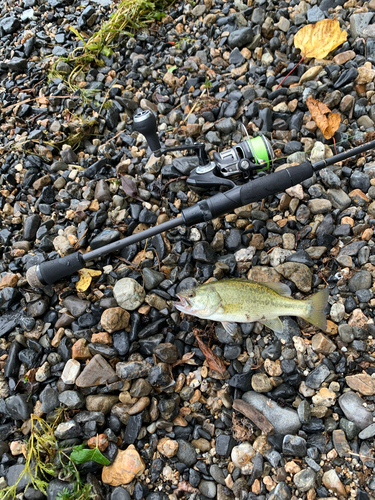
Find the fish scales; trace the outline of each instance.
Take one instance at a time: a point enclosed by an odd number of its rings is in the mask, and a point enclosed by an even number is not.
[[[326,321],[324,310],[327,303],[329,291],[325,289],[317,293],[306,300],[296,300],[290,297],[290,289],[284,283],[259,283],[244,279],[230,279],[207,283],[193,289],[185,290],[177,294],[181,302],[175,304],[176,309],[188,314],[194,315],[200,318],[220,321],[228,332],[232,334],[236,328],[235,323],[243,323],[259,321],[276,332],[280,332],[284,329],[279,316],[297,316],[302,318],[324,330],[326,329]]]
[[[213,289],[221,297],[221,305],[224,309],[223,311],[219,310],[211,315],[209,319],[219,321],[225,316],[226,321],[241,322],[249,322],[258,321],[262,319],[270,319],[282,316],[295,315],[297,311],[302,313],[306,312],[307,304],[297,300],[279,295],[278,293],[264,285],[248,281],[228,280],[206,284],[201,287],[202,291]]]

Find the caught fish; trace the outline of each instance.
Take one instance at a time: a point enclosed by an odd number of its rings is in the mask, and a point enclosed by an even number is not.
[[[327,325],[324,310],[328,300],[329,290],[325,289],[315,294],[306,300],[296,300],[290,297],[291,291],[289,287],[282,283],[259,283],[244,279],[229,279],[209,283],[190,289],[185,290],[176,294],[180,301],[174,305],[180,311],[204,319],[221,322],[227,332],[233,336],[236,329],[236,323],[259,322],[278,333],[283,332],[283,325],[280,316],[298,316],[321,329],[326,331]]]

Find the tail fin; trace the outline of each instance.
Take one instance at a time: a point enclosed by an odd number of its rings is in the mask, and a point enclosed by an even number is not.
[[[327,321],[324,312],[328,299],[329,293],[329,289],[327,288],[315,294],[307,300],[310,306],[307,314],[304,319],[322,330],[327,330]]]

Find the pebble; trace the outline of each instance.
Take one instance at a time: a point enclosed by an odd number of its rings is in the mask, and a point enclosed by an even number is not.
[[[119,306],[124,309],[128,311],[132,311],[138,308],[143,302],[146,294],[142,287],[133,279],[129,278],[124,278],[117,281],[113,289],[113,294]]]
[[[103,483],[113,486],[119,486],[123,484],[128,484],[137,476],[143,473],[145,465],[141,457],[132,443],[126,450],[119,450],[114,461],[111,465],[102,467],[102,479]]]
[[[372,424],[372,415],[363,405],[364,401],[355,393],[350,391],[340,396],[339,400],[339,404],[347,419],[355,424],[359,428],[362,430]]]
[[[276,402],[271,402],[269,405],[269,399],[264,395],[249,391],[243,395],[242,399],[248,403],[254,408],[264,415],[274,428],[276,433],[284,435],[291,434],[295,434],[300,429],[301,425],[300,421],[296,412],[290,408],[285,407],[285,408],[280,407]]]
[[[88,387],[103,385],[116,381],[117,379],[116,373],[110,365],[100,354],[95,354],[86,365],[81,373],[75,381],[76,385],[83,388]]]

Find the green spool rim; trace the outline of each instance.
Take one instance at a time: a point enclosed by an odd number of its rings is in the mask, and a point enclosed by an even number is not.
[[[270,165],[270,160],[267,148],[262,136],[258,136],[247,141],[251,150],[256,163],[260,165],[263,164],[257,160],[262,160],[267,165],[263,168],[259,169],[259,171],[263,171],[268,169]]]

